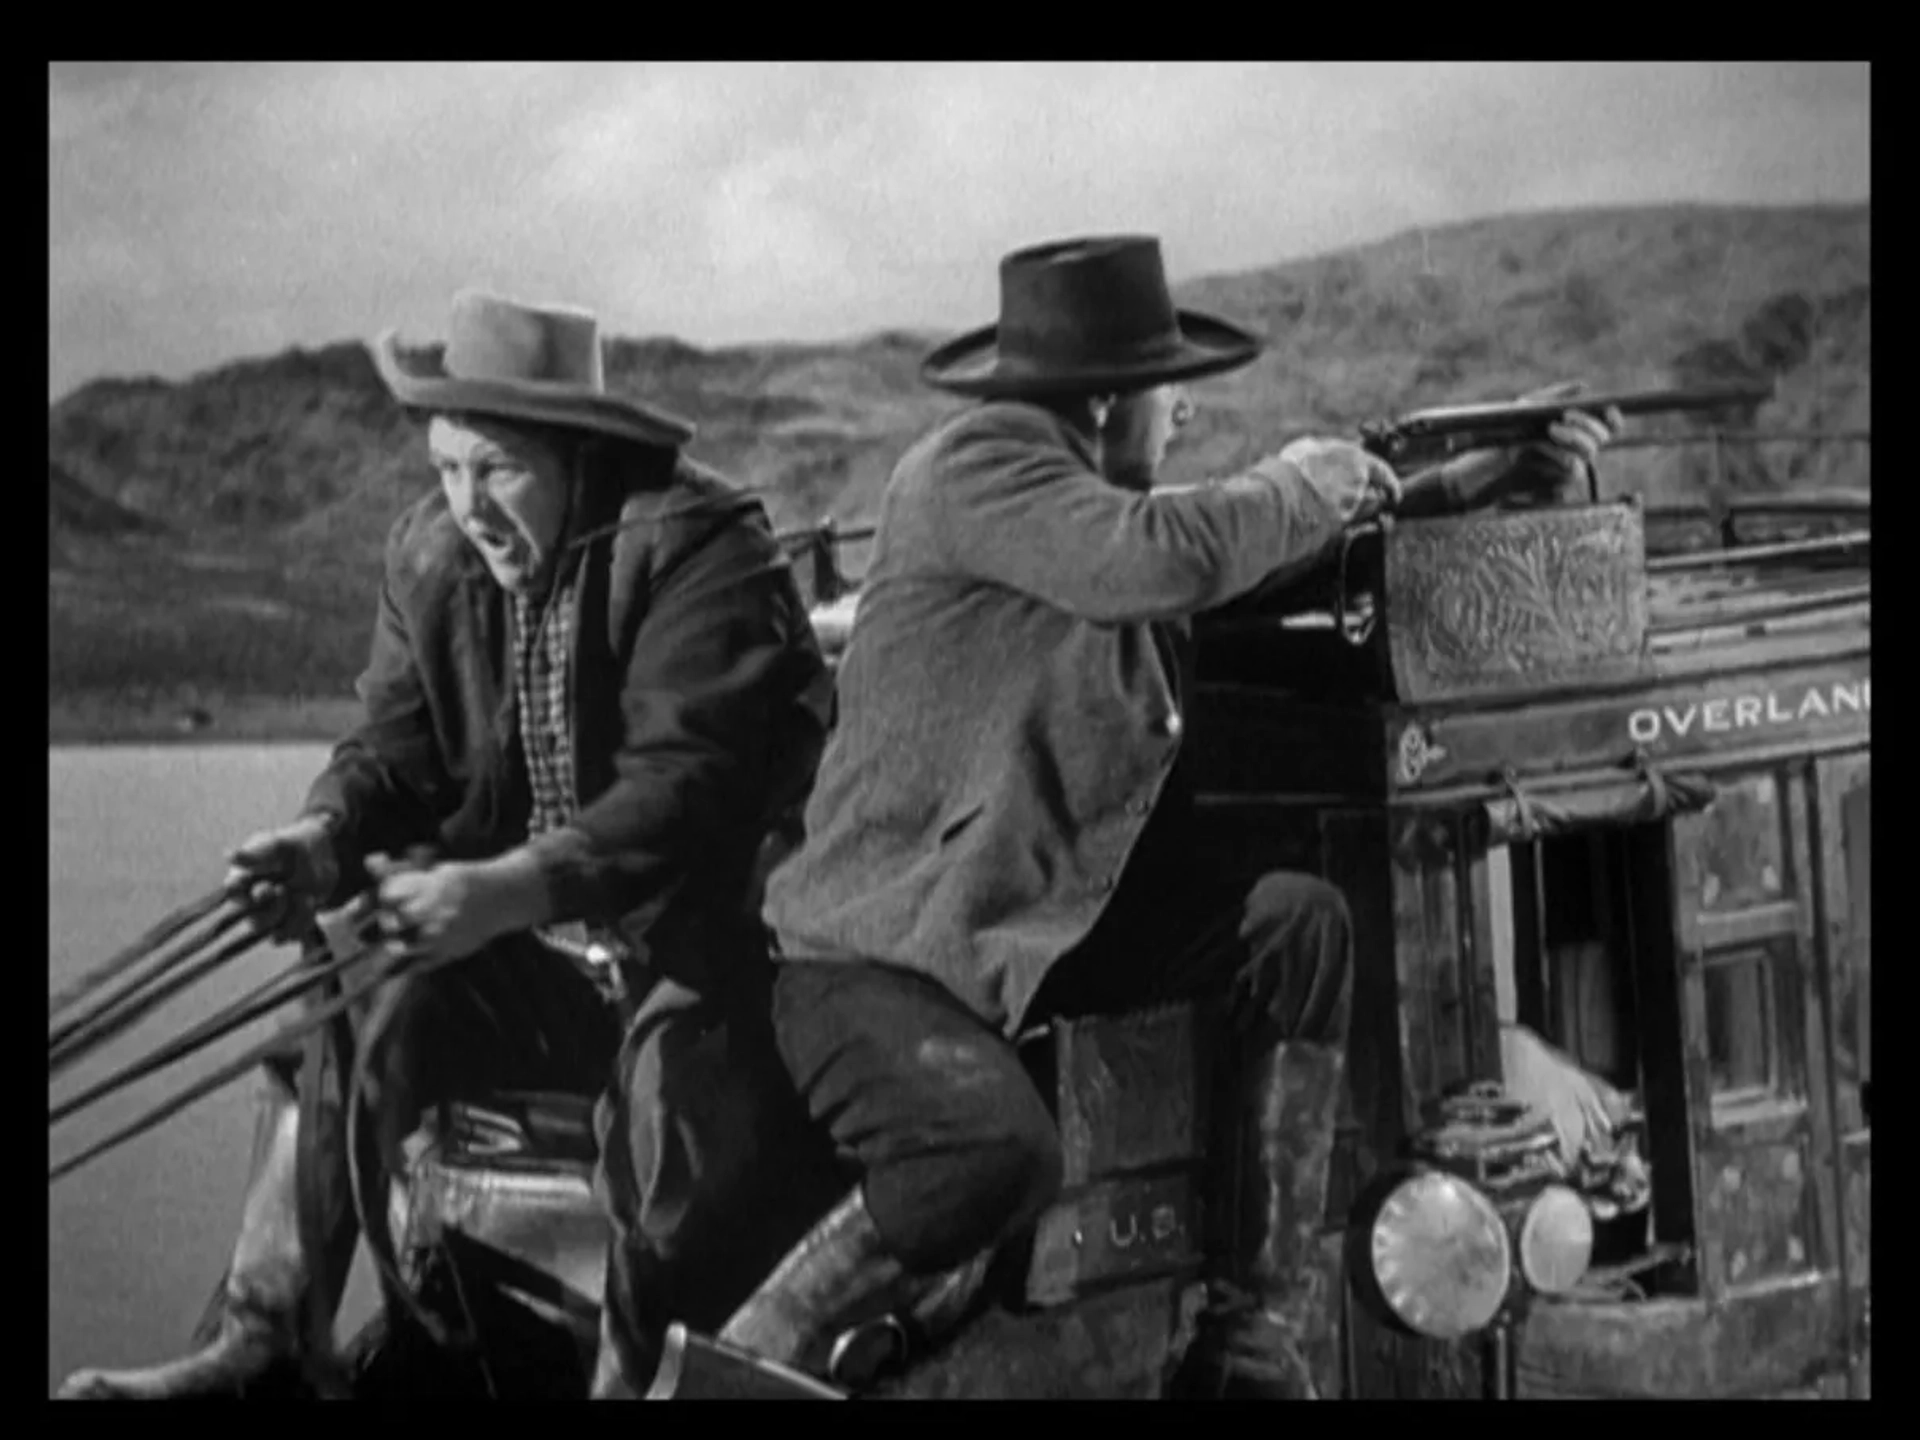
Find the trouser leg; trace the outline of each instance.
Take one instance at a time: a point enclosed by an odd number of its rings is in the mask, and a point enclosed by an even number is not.
[[[228,1267],[195,1334],[193,1348],[185,1357],[156,1366],[118,1371],[82,1370],[69,1377],[58,1394],[64,1399],[170,1399],[223,1394],[242,1395],[280,1382],[290,1387],[297,1378],[285,1365],[303,1348],[302,1328],[311,1276],[298,1227],[295,1178],[299,1111],[292,1097],[270,1093],[262,1098],[253,1175],[245,1199],[240,1234]]]
[[[826,1129],[855,1182],[728,1323],[719,1338],[773,1360],[824,1374],[833,1340],[854,1323],[944,1295],[988,1251],[1037,1217],[1058,1192],[1063,1164],[1053,1120],[1013,1049],[934,981],[885,967],[848,962],[790,962],[779,967],[774,1010],[779,1051],[814,1123]]]
[[[593,1385],[594,1398],[638,1398],[657,1373],[667,1329],[675,1320],[703,1333],[714,1333],[845,1187],[845,1175],[824,1135],[812,1126],[775,1049],[768,1007],[771,973],[741,979],[722,1002],[704,1001],[669,983],[656,988],[628,1029],[611,1091],[595,1117],[601,1145],[597,1184],[610,1221],[611,1247],[599,1353]]]
[[[819,1372],[834,1337],[869,1312],[908,1304],[1034,1220],[1057,1193],[1063,1168],[1052,1117],[1011,1047],[930,979],[886,968],[847,962],[790,962],[779,969],[775,1009],[781,1052],[814,1121],[827,1129],[859,1180],[727,1326],[720,1337],[773,1359]],[[1116,922],[1061,970],[1032,1013],[1108,1011],[1225,992],[1236,1039],[1221,1186],[1238,1199],[1228,1251],[1255,1304],[1223,1307],[1211,1350],[1250,1352],[1297,1391],[1299,1316],[1324,1301],[1301,1276],[1325,1213],[1333,1137],[1342,1099],[1351,964],[1348,916],[1338,893],[1310,876],[1266,875],[1186,911],[1163,904],[1160,931],[1180,942],[1152,945],[1155,927]],[[1133,940],[1102,955],[1108,934]],[[1149,965],[1113,960],[1146,953]]]
[[[253,1151],[238,1235],[227,1266],[194,1333],[188,1355],[156,1366],[114,1371],[82,1370],[65,1381],[60,1398],[163,1399],[290,1390],[298,1384],[297,1362],[303,1358],[324,1362],[331,1337],[326,1331],[344,1290],[355,1236],[346,1180],[340,1106],[325,1095],[303,1109],[298,1077],[302,1069],[331,1076],[334,1065],[304,1066],[307,1052],[328,1038],[316,1035],[304,1045],[292,1045],[266,1064],[257,1102]],[[313,1186],[318,1236],[303,1234],[300,1201],[303,1183]],[[304,1124],[320,1127],[318,1136],[303,1135]],[[308,1175],[301,1175],[305,1150]],[[316,1239],[320,1255],[310,1253]]]
[[[1346,1059],[1352,968],[1350,919],[1338,891],[1312,877],[1269,873],[1249,888],[1235,936],[1240,955],[1229,997],[1236,1030],[1237,1085],[1227,1090],[1226,1134],[1218,1151],[1233,1169],[1223,1180],[1230,1229],[1225,1238],[1232,1288],[1219,1298],[1186,1378],[1205,1393],[1299,1399],[1328,1398],[1338,1384],[1339,1272],[1336,1250],[1325,1242],[1337,1126],[1347,1108]]]
[[[853,963],[787,963],[777,977],[774,1009],[780,1052],[814,1123],[825,1127],[838,1153],[856,1169],[881,1242],[913,1274],[933,1274],[962,1263],[1033,1221],[1058,1192],[1062,1170],[1059,1138],[1049,1109],[1010,1044],[931,978],[886,967]]]

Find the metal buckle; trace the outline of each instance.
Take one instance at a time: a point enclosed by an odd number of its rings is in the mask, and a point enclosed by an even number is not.
[[[620,1007],[628,1003],[630,995],[621,966],[622,954],[602,941],[594,940],[587,945],[584,960],[596,983],[609,1000]]]
[[[827,1376],[833,1384],[852,1390],[871,1383],[881,1375],[901,1365],[909,1352],[909,1335],[903,1323],[894,1315],[884,1315],[844,1331],[832,1344],[827,1366]]]

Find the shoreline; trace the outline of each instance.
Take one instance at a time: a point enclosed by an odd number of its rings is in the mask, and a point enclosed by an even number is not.
[[[359,703],[355,697],[313,697],[185,695],[134,700],[108,696],[82,695],[49,699],[49,749],[127,746],[233,744],[330,744],[339,739],[359,717]]]

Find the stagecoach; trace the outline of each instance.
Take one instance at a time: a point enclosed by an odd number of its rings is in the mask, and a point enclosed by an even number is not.
[[[1187,719],[1213,842],[1321,874],[1341,886],[1355,915],[1358,975],[1350,1065],[1355,1110],[1340,1143],[1322,1266],[1334,1300],[1313,1358],[1322,1393],[1343,1397],[1862,1397],[1870,1392],[1870,516],[1865,494],[1648,509],[1633,500],[1376,525],[1353,538],[1336,565],[1288,594],[1210,616],[1198,631],[1201,683]],[[989,1272],[985,1288],[892,1368],[848,1364],[831,1385],[756,1369],[676,1329],[659,1389],[678,1398],[759,1393],[880,1398],[1159,1397],[1192,1335],[1210,1248],[1231,1243],[1232,1215],[1203,1180],[1210,1014],[1187,1007],[1056,1024],[1024,1038],[1034,1071],[1054,1100],[1068,1162],[1063,1197]],[[501,1357],[545,1393],[581,1393],[590,1370],[601,1260],[586,1111],[543,1099],[540,1134],[510,1097],[441,1117],[393,1210],[420,1292],[473,1320],[495,1365],[437,1355],[447,1381],[502,1386]],[[1556,1161],[1553,1134],[1502,1095],[1503,1030],[1523,1025],[1628,1096],[1631,1108],[1610,1163],[1581,1174]],[[358,1348],[369,1394],[403,1373],[416,1385],[426,1345],[390,1316]],[[826,538],[814,586],[823,634],[836,641],[858,599],[839,585]],[[876,1354],[868,1325],[846,1335],[842,1355]]]
[[[1358,973],[1350,1058],[1353,1111],[1342,1132],[1319,1270],[1331,1299],[1311,1357],[1322,1394],[1337,1397],[1864,1397],[1870,1393],[1870,517],[1866,495],[1786,495],[1687,509],[1620,500],[1368,526],[1318,577],[1207,618],[1197,631],[1200,682],[1186,718],[1211,843],[1321,874],[1343,889],[1355,918]],[[946,1314],[874,1318],[845,1335],[832,1374],[807,1378],[752,1365],[676,1328],[657,1390],[671,1398],[805,1394],[820,1398],[1160,1398],[1192,1338],[1211,1258],[1232,1251],[1236,1216],[1205,1178],[1214,1015],[1199,1005],[1058,1023],[1024,1037],[1023,1050],[1055,1107],[1068,1165],[1062,1197]],[[347,1349],[358,1394],[584,1395],[597,1339],[605,1235],[593,1195],[590,1102],[555,1096],[493,1096],[441,1111],[421,1133],[389,1214],[413,1307],[388,1307]],[[1519,1025],[1628,1097],[1629,1112],[1602,1162],[1568,1168],[1548,1128],[1503,1092],[1503,1039]],[[820,535],[812,596],[831,651],[857,604]],[[473,1343],[450,1345],[420,1326],[413,1309]]]

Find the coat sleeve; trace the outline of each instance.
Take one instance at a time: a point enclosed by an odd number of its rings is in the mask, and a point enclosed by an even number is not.
[[[955,434],[937,464],[930,491],[939,536],[949,562],[971,574],[1029,594],[1078,617],[1100,623],[1130,623],[1177,618],[1214,608],[1282,574],[1309,566],[1323,556],[1342,530],[1337,516],[1291,463],[1272,459],[1228,479],[1178,490],[1132,491],[1112,484],[1062,445],[1044,417],[1010,414]]]
[[[763,523],[734,517],[691,537],[660,564],[624,670],[621,698],[623,738],[614,762],[616,781],[567,826],[544,833],[528,844],[547,886],[550,912],[557,921],[631,912],[650,902],[704,857],[737,845],[744,830],[766,828],[774,812],[804,790],[825,738],[825,670],[783,555]]]
[[[333,828],[341,879],[326,903],[338,903],[369,883],[362,861],[368,853],[401,851],[432,836],[434,826],[425,778],[440,772],[440,753],[406,620],[396,595],[401,583],[406,517],[390,530],[369,660],[356,684],[362,715],[352,730],[336,745],[324,770],[311,786],[302,814],[327,816]]]

